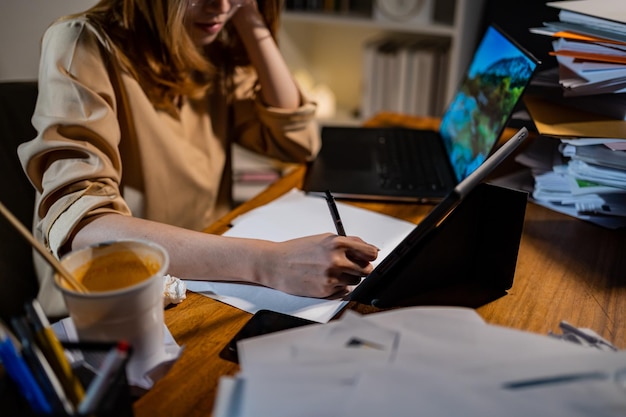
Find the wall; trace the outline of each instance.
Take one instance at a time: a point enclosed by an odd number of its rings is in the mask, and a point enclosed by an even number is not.
[[[546,0],[487,0],[483,20],[485,26],[490,23],[494,23],[499,26],[542,62],[542,68],[552,67],[557,65],[555,57],[550,56],[548,52],[552,51],[551,40],[549,37],[532,33],[527,30],[531,27],[543,27],[543,22],[558,21],[558,9],[552,7],[546,6]]]
[[[36,79],[38,66],[41,37],[47,26],[57,17],[82,10],[96,3],[96,0],[1,0],[0,5],[0,81]]]

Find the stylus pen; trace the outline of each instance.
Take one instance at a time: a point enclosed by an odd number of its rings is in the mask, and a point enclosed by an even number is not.
[[[339,212],[336,205],[335,200],[333,196],[329,190],[326,190],[325,195],[326,193],[326,199],[332,218],[336,228],[337,234],[341,236],[346,236],[342,221],[340,217]]]

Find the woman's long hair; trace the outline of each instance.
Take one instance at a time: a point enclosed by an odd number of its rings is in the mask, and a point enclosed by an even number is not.
[[[224,28],[216,41],[207,46],[206,50],[198,49],[188,35],[184,25],[185,12],[190,0],[101,0],[85,13],[88,18],[108,35],[124,68],[136,78],[153,104],[157,107],[170,110],[180,96],[199,98],[210,88],[219,88],[223,86],[223,79],[232,73],[237,66],[245,66],[250,64],[246,53],[233,25],[229,22]],[[259,9],[275,40],[278,28],[282,0],[257,0]]]

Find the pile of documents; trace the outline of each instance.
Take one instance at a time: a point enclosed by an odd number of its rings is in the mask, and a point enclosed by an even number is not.
[[[233,201],[236,206],[252,198],[264,190],[270,185],[281,177],[292,165],[275,160],[255,153],[235,144],[232,149],[233,155]]]
[[[472,308],[412,307],[362,316],[347,310],[341,319],[325,324],[315,324],[240,341],[238,345],[241,373],[221,378],[213,416],[217,417],[282,416],[341,417],[488,416],[624,416],[626,412],[626,351],[596,349],[551,337],[487,324]]]
[[[523,165],[530,168],[534,183],[531,189],[533,201],[554,210],[610,228],[626,227],[626,3],[610,0],[565,0],[546,4],[559,10],[559,21],[547,22],[540,28],[530,28],[531,32],[552,37],[553,54],[559,66],[539,72],[533,80],[524,98],[524,102],[541,137],[515,159]]]
[[[558,82],[562,90],[562,98],[572,98],[571,103],[576,107],[589,111],[602,113],[613,118],[626,119],[626,2],[610,0],[576,0],[546,3],[547,5],[560,9],[558,22],[546,22],[542,28],[530,28],[531,32],[554,37],[552,55],[556,56],[558,64]],[[563,100],[562,104],[567,104],[567,100]]]
[[[533,201],[552,209],[561,212],[611,228],[626,227],[626,139],[588,138],[555,138],[540,136],[533,141],[529,147],[516,157],[517,162],[529,168],[534,179],[532,194]]]

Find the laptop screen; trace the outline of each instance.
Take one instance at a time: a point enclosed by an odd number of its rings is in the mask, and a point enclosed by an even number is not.
[[[530,54],[494,26],[489,26],[478,47],[458,90],[442,118],[439,130],[458,181],[461,181],[474,171],[489,155],[532,76],[539,62]]]

